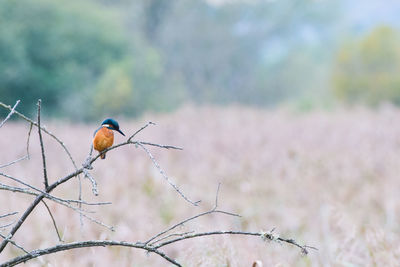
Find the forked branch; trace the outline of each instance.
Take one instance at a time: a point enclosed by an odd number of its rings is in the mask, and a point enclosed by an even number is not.
[[[9,238],[2,241],[0,245],[0,253],[3,251],[9,241],[15,234],[27,218],[40,202],[46,197],[57,187],[73,178],[78,176],[82,173],[88,174],[87,170],[92,164],[95,161],[101,156],[97,155],[84,163],[82,167],[69,174],[64,177],[59,179],[46,187],[45,191],[37,195],[35,199],[31,204],[25,211],[17,222],[13,226],[9,234]],[[141,142],[131,140],[116,145],[109,148],[105,152],[112,150],[125,145],[134,144],[138,144]],[[13,111],[17,114],[23,118],[39,128],[45,132],[48,133],[40,124],[34,122],[28,118],[21,114],[20,115],[17,111]],[[198,201],[194,202],[190,201],[178,188],[178,187],[171,182],[169,182],[178,192],[184,199],[197,206]],[[158,147],[164,147],[167,149],[176,148],[172,146],[165,146],[157,144],[147,143],[145,145],[154,145]],[[113,228],[103,223],[96,221],[98,220],[90,219],[112,230]],[[135,136],[142,130],[148,126],[146,126],[135,132],[129,139],[131,139]],[[65,151],[70,155],[67,148],[63,145]],[[51,134],[56,140],[60,140],[58,138]],[[0,106],[5,106],[4,104],[0,102]],[[61,141],[59,141],[60,144],[65,144]],[[81,213],[79,213],[83,216],[88,216]],[[28,187],[32,187],[26,183]],[[147,125],[153,124],[152,122]],[[156,161],[154,159],[153,163]],[[73,160],[74,166],[75,164]],[[0,175],[6,176],[2,174]],[[94,178],[92,182],[93,184]]]
[[[178,261],[160,250],[166,246],[186,240],[207,236],[225,235],[255,236],[260,238],[264,241],[271,241],[285,243],[298,247],[302,254],[307,254],[309,249],[317,249],[313,247],[299,244],[293,239],[287,239],[279,236],[274,229],[268,232],[263,232],[225,231],[221,230],[217,231],[199,232],[192,231],[178,232],[175,230],[180,226],[185,225],[201,217],[210,215],[215,213],[225,215],[237,217],[241,215],[222,210],[218,208],[218,201],[220,189],[219,183],[216,192],[214,206],[209,210],[184,219],[162,231],[154,235],[144,242],[131,242],[108,240],[91,240],[79,242],[63,243],[43,249],[39,249],[28,251],[12,239],[17,231],[40,202],[43,202],[51,218],[60,242],[62,240],[58,230],[55,219],[49,207],[43,200],[48,199],[73,210],[91,221],[113,230],[113,227],[105,224],[87,215],[81,206],[84,205],[99,205],[110,204],[109,202],[89,203],[82,200],[80,196],[78,200],[69,200],[56,197],[51,193],[54,189],[73,178],[78,177],[82,173],[91,180],[93,193],[97,194],[97,186],[96,182],[89,172],[93,168],[91,164],[98,159],[99,155],[92,157],[91,150],[88,157],[81,168],[77,168],[76,164],[64,143],[51,133],[41,126],[40,115],[41,102],[39,99],[38,104],[38,115],[37,122],[33,121],[17,111],[15,109],[19,102],[19,100],[12,108],[0,102],[1,106],[11,111],[8,115],[0,124],[0,128],[8,119],[14,113],[30,123],[30,127],[27,142],[27,155],[24,157],[9,163],[1,165],[0,168],[9,166],[29,157],[29,140],[31,131],[33,125],[38,127],[38,131],[43,164],[43,176],[45,187],[44,191],[32,185],[14,177],[4,173],[0,173],[0,175],[27,187],[25,188],[7,185],[0,183],[0,190],[5,190],[29,195],[35,198],[17,221],[0,226],[0,230],[4,230],[8,227],[12,227],[7,235],[0,234],[0,236],[3,240],[0,245],[0,254],[9,242],[26,254],[14,258],[1,264],[0,266],[13,266],[40,256],[78,248],[116,246],[128,247],[145,250],[145,251],[156,254],[172,264],[176,266],[183,266]],[[59,143],[70,158],[75,168],[74,171],[50,184],[48,179],[47,172],[45,154],[42,135],[42,131],[49,135]],[[191,201],[171,180],[160,166],[147,147],[151,146],[166,149],[181,149],[181,148],[173,146],[133,140],[139,133],[154,123],[149,122],[132,134],[125,142],[115,145],[104,151],[107,152],[122,146],[134,144],[144,150],[157,169],[163,177],[177,192],[180,196],[196,207],[200,201]],[[0,215],[0,218],[6,218],[18,214],[15,212]]]
[[[308,249],[317,249],[313,247],[298,244],[295,240],[280,237],[274,232],[275,228],[269,232],[222,231],[214,231],[197,233],[193,231],[182,233],[169,233],[174,229],[198,218],[202,216],[209,215],[213,213],[220,213],[232,216],[238,216],[240,215],[216,209],[218,208],[218,196],[220,187],[219,183],[216,195],[214,208],[206,212],[198,214],[175,224],[167,229],[154,236],[144,243],[140,242],[111,241],[109,240],[94,240],[61,244],[43,249],[39,249],[28,252],[24,255],[17,257],[6,262],[1,265],[0,266],[13,266],[40,256],[78,248],[95,247],[100,246],[104,247],[113,246],[130,247],[144,250],[158,255],[174,265],[180,267],[184,266],[175,259],[174,259],[163,252],[160,249],[166,246],[189,239],[192,239],[206,236],[225,235],[255,236],[261,238],[261,240],[266,241],[284,242],[295,246],[301,249],[301,253],[305,255],[308,254]]]

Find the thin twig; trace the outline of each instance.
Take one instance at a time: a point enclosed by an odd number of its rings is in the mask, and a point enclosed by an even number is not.
[[[165,240],[171,237],[178,236],[184,236],[186,235],[196,233],[193,231],[189,231],[187,232],[179,233],[175,233],[167,235],[153,242],[148,244],[150,246],[154,246],[154,244],[160,242],[160,241]]]
[[[43,192],[41,193],[45,194],[47,193],[43,191],[19,179],[4,173],[1,173],[0,171],[0,176],[2,176],[9,179],[19,183],[30,188],[35,190],[39,192]]]
[[[49,207],[43,199],[42,202],[46,208],[52,220],[53,224],[54,227],[57,235],[60,242],[64,242],[63,241],[60,235],[55,219]]]
[[[101,226],[106,228],[111,231],[114,231],[114,227],[108,225],[102,222],[97,220],[89,215],[85,214],[85,212],[89,212],[79,208],[75,207],[68,203],[70,202],[74,202],[78,203],[80,202],[76,200],[68,200],[57,198],[54,197],[50,195],[46,195],[45,198],[71,209],[78,213],[84,218],[88,219],[88,220]],[[9,187],[5,187],[4,188],[2,184],[0,184],[0,190],[2,189],[15,192],[23,193],[36,196],[36,197],[40,196],[40,194],[27,190],[21,188]],[[89,203],[82,201],[80,201],[82,204],[91,205],[97,205],[112,204],[109,202]]]
[[[2,228],[6,228],[14,224],[16,222],[14,221],[12,222],[11,222],[7,224],[4,225],[0,225],[0,230]]]
[[[252,232],[232,231],[213,231],[211,232],[206,232],[191,234],[166,241],[156,246],[153,246],[157,249],[176,242],[188,239],[200,237],[204,236],[217,235],[246,235],[257,236],[261,236],[261,233],[256,232]]]
[[[78,189],[79,187],[78,194],[78,200],[81,201],[82,201],[82,181],[80,175],[77,176],[78,180],[78,186],[79,184]],[[83,229],[83,218],[81,214],[79,217],[79,218],[81,229]],[[82,207],[82,203],[79,203],[78,206],[80,210]]]
[[[73,203],[78,204],[78,206],[84,205],[93,206],[110,205],[113,203],[111,202],[89,202],[81,200],[65,199],[60,198],[56,198],[63,202],[68,203]],[[53,197],[55,196],[50,195]]]
[[[83,218],[85,218],[92,222],[97,224],[108,229],[108,230],[113,231],[115,230],[113,226],[110,226],[86,214],[85,213],[85,212],[89,212],[81,209],[82,208],[77,208],[68,203],[68,201],[73,201],[71,200],[62,200],[57,198],[46,196],[45,196],[47,200],[48,199],[57,203],[73,210],[79,214]],[[0,190],[5,190],[22,193],[32,195],[38,197],[40,194],[30,191],[27,189],[5,186],[1,184],[0,185]],[[82,200],[82,204],[92,205],[105,204],[110,204],[109,202],[99,203],[87,203],[83,201]]]
[[[91,164],[99,158],[100,154],[86,161],[84,166],[65,176],[57,180],[47,187],[46,192],[48,193],[42,193],[36,197],[36,198],[31,204],[25,211],[10,232],[11,237],[15,234],[30,214],[40,202],[44,198],[53,190],[60,185],[66,182],[72,178],[76,177],[82,173],[86,169],[90,168]],[[41,127],[42,130],[47,133],[54,138],[61,144],[68,155],[70,155],[69,151],[61,141],[55,136],[47,131],[45,128]],[[115,145],[104,151],[105,152],[115,149],[121,146],[132,144],[134,142],[125,142]],[[22,114],[21,114],[16,111],[14,112],[21,117],[34,125],[38,126],[37,124]],[[4,240],[0,245],[0,254],[6,246],[8,241]],[[178,191],[184,198],[194,205],[198,205],[199,201],[195,202],[190,201],[181,191]],[[7,108],[9,107],[0,102],[0,106]],[[140,144],[146,151],[147,149],[139,142],[135,142],[135,144]],[[103,226],[108,227],[108,226],[103,224]],[[70,157],[74,164],[72,157]],[[156,162],[154,158],[153,158],[154,162]],[[172,185],[176,188],[176,185]],[[111,226],[109,229],[113,229]]]
[[[128,138],[127,142],[131,142],[131,141],[135,136],[146,128],[150,125],[156,125],[156,124],[150,121],[149,122],[138,130],[132,135]]]
[[[241,235],[260,236],[265,242],[265,233],[263,232],[253,232],[233,231],[214,231],[210,232],[207,232],[191,234],[166,241],[154,247],[158,249],[167,245],[184,240],[194,238],[205,236],[216,235]],[[271,241],[273,241],[284,242],[295,246],[301,249],[301,252],[306,255],[308,254],[308,250],[306,249],[310,249],[317,250],[317,248],[311,246],[303,245],[298,244],[294,239],[288,239],[279,237],[275,238],[273,237],[269,237],[267,234],[267,239]]]
[[[71,209],[78,213],[89,220],[110,230],[114,232],[114,227],[108,225],[104,223],[93,218],[84,213],[88,211],[85,211],[80,208],[76,208],[69,203],[92,205],[104,205],[113,204],[110,202],[103,202],[91,203],[83,201],[75,200],[63,199],[53,196],[48,193],[42,191],[28,184],[26,184],[19,180],[11,176],[0,173],[2,175],[16,181],[21,182],[31,188],[39,192],[40,193],[36,193],[22,188],[7,186],[0,183],[0,189],[16,192],[23,193],[36,196],[38,198],[43,197],[41,199],[46,198]]]
[[[41,99],[39,99],[37,104],[38,108],[37,119],[38,128],[38,132],[40,143],[42,159],[43,167],[43,174],[45,189],[49,188],[48,187],[48,179],[47,174],[46,163],[45,152],[43,142],[41,131],[40,119],[41,105]]]
[[[152,237],[143,244],[150,244],[148,243],[154,244],[158,242],[164,238],[162,238],[157,240],[157,238],[171,231],[179,226],[181,226],[191,221],[203,216],[208,215],[212,213],[220,213],[232,216],[240,217],[240,215],[224,211],[218,210],[217,211],[218,204],[218,200],[220,187],[220,183],[219,183],[217,188],[214,206],[211,210],[201,213],[183,220],[184,221],[179,222],[163,231],[159,233]]]
[[[111,202],[104,202],[90,203],[83,201],[75,200],[71,200],[58,198],[40,190],[34,187],[24,183],[23,184],[39,192],[40,192],[40,194],[21,188],[8,186],[0,183],[0,189],[16,192],[23,193],[36,196],[38,198],[40,197],[48,199],[65,206],[79,213],[80,215],[93,222],[110,230],[110,231],[114,231],[114,227],[110,226],[87,215],[83,212],[88,212],[81,209],[82,208],[77,208],[69,204],[72,203],[82,204],[89,205],[104,205],[111,204]],[[4,177],[8,177],[12,179],[13,177],[7,175],[7,176]],[[0,175],[5,175],[0,173]],[[15,181],[19,181],[18,179]],[[19,220],[18,223],[20,223]]]
[[[82,165],[83,167],[83,172],[89,174],[88,171],[84,171],[87,169],[88,170],[93,169],[90,162],[93,151],[93,142],[90,147],[89,155],[88,156]],[[79,190],[79,194],[78,199],[81,200],[82,200],[82,181],[80,175],[78,175]],[[79,216],[81,231],[83,231],[83,216],[81,213]],[[97,183],[95,188],[93,185],[93,182],[92,185],[92,193],[94,193],[93,189],[96,188],[96,194],[97,192]],[[81,203],[80,205],[79,203],[79,209],[83,208],[82,207]],[[85,177],[88,177],[88,175],[85,175]],[[89,178],[88,178],[89,180],[91,179]]]
[[[16,243],[15,241],[8,239],[7,239],[7,237],[1,234],[0,233],[0,237],[2,237],[5,241],[6,239],[12,244],[16,247],[18,248],[27,254],[30,255],[30,253],[25,249],[21,246]],[[3,266],[3,264],[0,265],[1,266]],[[6,266],[5,264],[4,266]]]
[[[75,168],[75,170],[77,170],[77,166],[71,154],[67,148],[63,141],[62,141],[57,137],[45,128],[41,126],[41,130],[50,136],[58,142],[62,147],[67,154],[70,160]],[[22,114],[16,110],[14,110],[14,113],[26,121],[38,127],[38,124],[29,118]],[[11,110],[13,109],[8,105],[3,104],[5,103],[0,102],[0,106],[6,109]]]
[[[35,208],[41,201],[42,199],[46,197],[46,193],[40,193],[42,194],[38,195],[25,211],[19,219],[11,230],[9,234],[9,235],[11,239],[25,221],[27,218]],[[73,209],[77,211],[83,215],[85,217],[96,223],[105,227],[106,227],[112,231],[114,231],[114,228],[94,219],[77,209],[73,207],[70,207]],[[9,239],[5,239],[0,245],[0,253],[2,252],[7,245]],[[80,172],[77,171],[72,174],[71,174],[63,178],[68,180],[73,177],[75,177],[82,171],[80,168]],[[51,190],[47,192],[49,192],[55,188],[58,183],[56,182],[49,186],[48,190]],[[65,205],[69,205],[63,202],[59,202],[64,204]]]
[[[79,208],[77,208],[65,202],[62,202],[56,199],[49,199],[56,202],[77,212],[83,217],[94,223],[106,228],[111,231],[115,231],[114,227],[106,224],[86,214],[87,211],[85,211]]]
[[[28,187],[34,190],[39,192],[40,193],[44,194],[44,196],[50,199],[56,199],[62,201],[67,202],[69,201],[64,201],[64,200],[51,195],[48,193],[27,183],[26,183],[19,179],[12,176],[8,175],[4,173],[0,173],[0,176],[2,176],[19,183]],[[40,194],[36,194],[37,197]],[[78,203],[77,201],[73,201],[73,202],[77,202]]]
[[[15,113],[15,109],[20,102],[20,100],[17,100],[15,104],[12,108],[10,106],[10,110],[11,110],[4,120],[0,123],[0,129],[3,126],[6,121],[10,118],[13,113]]]
[[[27,138],[26,148],[28,159],[30,158],[29,148],[30,140],[31,132],[33,127],[33,123],[30,123],[30,125]]]
[[[0,190],[6,190],[16,192],[26,193],[32,195],[38,196],[40,194],[39,193],[45,194],[45,197],[51,200],[56,200],[60,202],[64,202],[70,204],[72,203],[80,205],[98,206],[101,205],[109,205],[113,203],[111,202],[87,202],[82,200],[66,199],[60,198],[50,194],[24,182],[19,179],[16,178],[2,173],[0,173],[1,176],[3,176],[20,183],[38,192],[40,192],[38,193],[32,192],[27,189],[16,187],[10,186],[0,183]]]
[[[98,196],[98,193],[97,184],[95,180],[92,176],[85,167],[83,170],[83,171],[86,178],[87,178],[91,181],[92,185],[92,193],[96,196]]]
[[[183,150],[183,148],[169,145],[163,145],[147,142],[131,142],[135,144],[139,144],[153,146],[161,148],[168,149]]]
[[[10,232],[8,236],[8,238],[4,239],[2,243],[0,245],[0,253],[2,252],[8,243],[10,239],[11,239],[22,224],[42,199],[45,197],[45,194],[40,194],[40,195],[36,197],[34,201],[32,202],[19,219],[14,225]]]
[[[165,149],[172,149],[179,150],[183,150],[183,148],[170,145],[163,145],[154,143],[139,141],[127,141],[115,145],[109,148],[104,150],[103,153],[110,151],[119,147],[132,144],[137,146],[140,144],[144,145],[153,146]],[[96,157],[96,158],[100,156],[100,154]],[[94,161],[93,159],[92,163]]]
[[[287,243],[299,247],[304,254],[308,253],[308,249],[317,249],[310,246],[298,244],[295,240],[282,238],[272,231],[266,232],[218,231],[198,233],[191,232],[166,234],[177,227],[202,216],[214,213],[220,213],[235,216],[240,216],[236,214],[217,209],[220,185],[218,185],[216,194],[214,207],[210,210],[191,217],[180,222],[153,237],[145,243],[131,243],[119,241],[98,240],[92,241],[87,241],[62,244],[44,249],[40,249],[29,252],[19,246],[27,254],[15,258],[0,265],[1,266],[12,266],[29,260],[39,256],[77,248],[100,246],[120,246],[131,247],[145,250],[157,254],[176,266],[182,265],[158,249],[183,240],[205,236],[216,235],[240,235],[259,236],[263,241],[267,240]],[[58,235],[59,233],[54,218],[51,213],[49,208],[43,200],[45,198],[49,199],[72,209],[88,219],[113,230],[113,228],[98,221],[85,214],[80,207],[83,201],[69,201],[55,197],[50,194],[55,188],[73,178],[78,176],[82,173],[88,174],[88,170],[93,162],[99,158],[99,154],[93,158],[90,156],[80,169],[74,168],[76,170],[45,187],[45,192],[18,179],[8,175],[0,173],[0,175],[10,178],[38,192],[33,192],[27,189],[0,184],[0,189],[8,190],[33,195],[36,197],[19,219],[15,222],[13,227],[7,236],[3,236],[4,240],[0,245],[0,254],[9,242],[16,245],[12,238],[27,218],[40,202],[44,203],[52,218]],[[132,138],[152,123],[148,123],[132,135],[127,142],[121,143],[106,150],[105,152],[116,148],[123,145],[134,144],[141,147],[148,155],[156,167],[171,186],[186,200],[192,204],[196,205],[199,203],[190,201],[169,179],[145,145],[154,146],[167,149],[181,149],[173,146],[165,146],[151,143],[135,141],[131,141]],[[32,124],[38,127],[39,133],[42,130],[49,134],[45,129],[40,126],[40,101],[38,102],[38,124],[32,121],[21,114],[20,115]],[[29,140],[30,132],[29,132],[27,144],[27,151],[29,157]],[[75,166],[76,166],[65,146],[61,143]],[[75,204],[78,203],[79,209],[69,204],[71,202]],[[6,213],[3,217],[12,215]],[[0,106],[5,106],[0,101]],[[16,112],[14,106],[14,113],[19,114]],[[10,106],[6,107],[12,110]],[[44,148],[41,153],[44,154]],[[53,138],[58,139],[54,136]]]
[[[26,155],[13,161],[9,163],[2,165],[0,165],[0,169],[6,167],[7,167],[14,164],[19,162],[20,161],[24,160],[28,158],[28,155]]]
[[[33,192],[26,188],[21,188],[7,185],[0,183],[0,190],[7,190],[7,191],[23,193],[30,195],[34,195],[37,196],[38,194]]]
[[[202,201],[196,201],[194,202],[184,195],[182,191],[174,184],[166,174],[165,172],[160,166],[151,153],[142,143],[138,142],[137,143],[138,147],[139,146],[146,152],[156,168],[160,171],[159,172],[168,183],[188,202],[194,205],[194,206],[198,206],[198,204]]]
[[[10,216],[17,214],[19,213],[17,212],[12,212],[7,214],[1,215],[0,214],[0,218],[2,218]]]
[[[319,250],[316,248],[311,246],[305,245],[301,245],[297,243],[294,239],[288,239],[280,237],[279,235],[275,233],[275,229],[274,227],[271,231],[267,232],[261,231],[260,233],[261,235],[260,236],[263,241],[269,241],[284,242],[295,246],[301,249],[301,253],[304,255],[305,255],[309,254],[307,249]]]

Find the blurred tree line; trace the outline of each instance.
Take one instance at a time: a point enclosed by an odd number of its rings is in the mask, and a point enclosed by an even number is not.
[[[37,98],[43,99],[47,115],[85,120],[100,119],[107,115],[124,114],[128,116],[136,116],[146,111],[166,111],[174,109],[184,102],[220,104],[240,103],[261,106],[270,106],[294,99],[313,99],[330,89],[329,78],[333,72],[333,91],[338,98],[352,101],[363,99],[370,103],[381,79],[385,86],[397,89],[387,89],[386,98],[391,98],[398,88],[398,80],[383,76],[396,73],[396,66],[387,75],[385,67],[379,68],[382,47],[388,40],[391,46],[398,46],[396,33],[379,33],[366,39],[388,38],[383,41],[356,41],[341,48],[335,57],[333,53],[337,48],[335,23],[340,13],[340,1],[285,0],[275,1],[235,1],[220,5],[204,1],[170,0],[94,0],[90,1],[66,0],[1,0],[0,5],[0,95],[1,101],[11,104],[17,99],[23,99],[18,109],[27,113],[33,112]],[[387,56],[394,62],[392,55],[399,52],[393,47]],[[369,96],[356,96],[365,89],[371,91]],[[371,64],[358,70],[357,64]],[[375,58],[369,58],[372,50]],[[364,79],[366,73],[370,80]],[[380,73],[374,72],[378,68]]]
[[[380,26],[375,28],[370,32],[360,37],[350,39],[342,45],[337,55],[333,79],[335,85],[334,90],[337,97],[351,104],[358,103],[362,103],[375,106],[383,102],[391,102],[400,106],[400,35],[398,31],[388,26]]]

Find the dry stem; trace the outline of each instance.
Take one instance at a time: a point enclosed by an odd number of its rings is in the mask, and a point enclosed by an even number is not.
[[[316,249],[313,247],[298,244],[294,239],[287,239],[280,237],[272,230],[268,232],[219,231],[213,231],[197,233],[193,231],[181,233],[171,232],[176,228],[203,216],[209,215],[215,213],[219,213],[231,216],[240,216],[237,214],[218,209],[218,201],[220,185],[218,185],[213,208],[208,211],[200,213],[191,217],[187,218],[156,234],[145,242],[132,242],[101,240],[92,240],[60,244],[43,249],[37,249],[29,252],[12,239],[17,231],[40,202],[43,202],[48,211],[60,242],[61,238],[54,217],[49,207],[44,201],[45,198],[72,209],[91,221],[113,230],[113,227],[105,224],[87,215],[86,211],[82,210],[81,205],[98,205],[111,204],[107,202],[87,203],[81,199],[81,192],[78,200],[69,200],[56,197],[50,194],[54,189],[73,178],[78,177],[82,173],[91,180],[93,193],[97,194],[97,186],[96,182],[89,172],[92,168],[92,163],[98,159],[99,155],[92,157],[92,149],[90,150],[89,155],[82,167],[78,169],[70,153],[63,142],[47,130],[40,125],[40,114],[41,102],[39,99],[38,104],[38,119],[37,123],[15,110],[19,100],[12,108],[0,102],[1,106],[11,111],[5,119],[1,122],[0,127],[8,120],[10,116],[14,113],[30,123],[27,142],[27,155],[24,157],[0,166],[0,168],[9,166],[29,157],[29,140],[33,124],[38,128],[39,138],[43,163],[43,177],[45,186],[44,190],[39,189],[19,179],[4,173],[0,173],[0,175],[17,182],[28,188],[23,188],[0,183],[0,190],[6,190],[31,195],[35,197],[29,206],[17,221],[2,227],[3,229],[7,226],[13,226],[7,235],[0,235],[4,239],[0,245],[0,254],[9,242],[26,253],[1,264],[0,266],[12,266],[43,255],[79,248],[102,246],[117,246],[130,247],[140,249],[154,253],[176,266],[182,266],[177,260],[173,259],[160,250],[163,247],[181,241],[205,236],[218,235],[232,235],[257,236],[264,240],[287,243],[300,248],[303,254],[307,254],[309,249]],[[69,157],[75,167],[74,171],[50,184],[48,182],[44,145],[43,147],[42,131],[54,138],[63,148]],[[191,201],[169,178],[157,162],[146,146],[151,146],[166,149],[182,149],[178,147],[138,141],[133,140],[134,137],[150,125],[155,125],[151,122],[148,122],[128,138],[127,141],[116,145],[104,151],[107,152],[122,146],[133,144],[143,149],[147,154],[164,179],[174,188],[177,193],[188,202],[197,207],[199,201]],[[0,215],[0,219],[17,214],[16,212]],[[78,205],[78,207],[71,205],[72,204]]]

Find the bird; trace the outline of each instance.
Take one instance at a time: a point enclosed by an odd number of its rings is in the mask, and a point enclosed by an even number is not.
[[[101,159],[105,159],[106,155],[106,153],[102,152],[113,145],[114,138],[114,135],[113,130],[118,132],[124,136],[126,135],[119,129],[119,125],[117,121],[111,118],[106,118],[102,123],[100,127],[94,132],[93,145],[94,149],[98,151]]]

